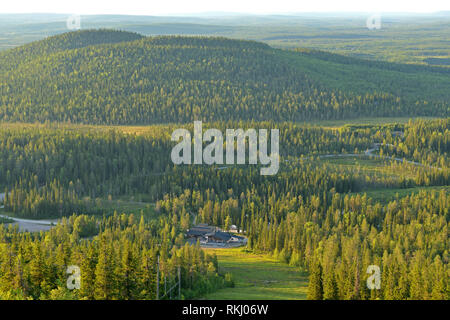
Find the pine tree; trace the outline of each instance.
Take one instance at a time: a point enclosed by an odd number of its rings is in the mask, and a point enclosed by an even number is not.
[[[323,299],[326,300],[337,300],[338,298],[338,290],[336,282],[334,273],[332,272],[326,272],[323,276]]]
[[[323,293],[322,272],[322,268],[319,262],[320,261],[315,260],[311,267],[309,281],[307,299],[310,300],[322,300],[323,298]]]
[[[112,298],[114,289],[113,282],[113,277],[112,273],[113,269],[110,263],[109,251],[107,248],[106,241],[104,237],[100,245],[100,250],[98,256],[98,260],[95,271],[94,297],[95,299],[100,300],[107,300]]]

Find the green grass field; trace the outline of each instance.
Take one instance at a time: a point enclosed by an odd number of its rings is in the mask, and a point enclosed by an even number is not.
[[[359,192],[361,195],[365,193],[367,194],[367,196],[377,202],[386,203],[396,199],[397,197],[400,198],[419,193],[421,191],[434,191],[439,192],[443,189],[446,193],[450,193],[450,186],[432,186],[430,187],[418,187],[408,188],[400,189],[402,188],[388,189],[379,189],[367,190],[363,192]]]
[[[402,175],[406,178],[415,179],[415,174],[412,170],[410,174],[400,173],[394,168],[388,166],[390,160],[369,158],[365,156],[357,157],[339,157],[337,156],[324,159],[320,159],[320,161],[339,166],[343,166],[349,168],[356,168],[353,170],[360,170],[369,176],[376,175],[389,177],[393,179],[399,179]],[[361,194],[361,195],[365,194],[376,202],[380,202],[385,204],[396,199],[419,193],[421,191],[439,191],[443,190],[448,193],[450,192],[450,186],[418,186],[420,187],[400,188],[369,188],[360,192],[352,192],[351,195]]]
[[[155,204],[141,201],[137,201],[128,197],[122,197],[122,198],[110,200],[99,198],[94,200],[97,207],[103,210],[107,213],[111,213],[115,211],[119,213],[130,213],[139,214],[142,210],[152,212],[154,208]]]
[[[401,124],[405,124],[412,120],[422,119],[425,120],[431,120],[438,119],[435,117],[365,117],[356,119],[334,120],[315,120],[303,123],[307,126],[318,126],[330,128],[338,128],[346,126],[361,125],[379,125],[394,124],[396,123]]]
[[[231,273],[235,283],[235,287],[222,289],[205,297],[207,300],[251,300],[255,299],[262,300],[299,300],[306,299],[308,280],[307,276],[299,272],[299,269],[280,262],[269,256],[249,253],[240,248],[234,248],[232,249],[205,249],[209,253],[216,253],[219,263],[219,272],[223,274],[227,272]]]
[[[376,168],[385,167],[387,162],[389,161],[377,158],[372,158],[363,155],[359,156],[340,157],[338,154],[336,157],[330,157],[319,160],[325,162],[332,164],[343,166],[360,166],[369,169],[369,168],[373,169]]]
[[[171,133],[177,126],[169,123],[165,124],[141,125],[95,125],[83,124],[55,123],[50,125],[55,128],[67,130],[75,130],[80,132],[107,131],[114,129],[127,134],[137,135],[160,134],[162,130],[169,138]],[[323,127],[329,129],[335,129],[347,126],[378,126],[392,124],[405,124],[412,120],[422,119],[423,120],[432,120],[439,119],[436,117],[362,117],[362,118],[339,120],[313,120],[306,122],[297,122],[298,125],[302,125],[306,127]],[[1,126],[6,129],[39,128],[47,128],[50,124],[16,122],[16,123],[0,122]]]

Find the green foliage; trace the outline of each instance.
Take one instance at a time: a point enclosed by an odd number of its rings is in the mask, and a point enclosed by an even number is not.
[[[449,96],[450,73],[444,68],[367,61],[311,50],[282,51],[262,43],[213,37],[144,37],[132,33],[103,30],[67,33],[0,53],[0,154],[0,184],[4,198],[4,211],[25,218],[59,217],[61,222],[47,233],[21,233],[11,226],[0,225],[0,299],[156,299],[156,257],[160,257],[161,278],[173,284],[181,267],[183,299],[193,299],[222,289],[236,297],[266,298],[269,291],[283,298],[298,298],[304,293],[299,278],[307,269],[310,275],[308,299],[449,299],[449,161],[450,141]],[[191,120],[205,120],[204,128],[280,128],[281,169],[276,176],[260,176],[258,166],[175,166],[170,162],[171,132],[180,126],[192,130]],[[223,253],[218,257],[185,243],[183,235],[193,220],[226,228],[234,223],[249,239],[240,264]],[[415,116],[419,115],[442,117],[431,121],[420,120],[393,124],[357,124],[335,127],[300,125],[297,121],[348,119],[373,116]],[[67,265],[79,265],[83,282],[80,290],[68,291],[65,286]],[[369,291],[365,285],[367,265],[380,265],[382,278],[381,290]],[[289,293],[276,287],[271,271],[261,271],[258,259],[289,277]],[[87,126],[81,124],[159,124],[144,128]],[[119,206],[142,215],[112,213]],[[254,280],[260,288],[252,293],[248,284]],[[38,122],[42,124],[12,124],[6,122]],[[373,200],[364,192],[377,192]]]
[[[235,287],[226,287],[209,294],[205,295],[205,299],[216,300],[294,300],[305,299],[308,285],[307,276],[299,272],[297,267],[289,266],[277,260],[272,256],[268,254],[258,254],[243,247],[244,248],[206,249],[207,253],[214,252],[217,256],[219,264],[219,272],[226,275],[230,274]]]
[[[213,258],[203,253],[199,247],[186,245],[180,247],[179,236],[181,230],[178,229],[173,238],[168,231],[172,226],[173,217],[165,217],[149,223],[137,222],[133,215],[117,214],[99,221],[84,215],[64,219],[54,228],[48,232],[39,234],[19,233],[13,229],[6,229],[0,225],[0,299],[71,299],[156,299],[157,256],[160,257],[161,279],[175,277],[177,268],[181,266],[182,282],[182,292],[185,297],[193,298],[224,286],[224,279],[218,276],[216,267],[213,263]],[[66,288],[66,269],[68,265],[76,265],[80,267],[81,279],[81,288],[71,291]]]
[[[224,36],[236,39],[250,39],[264,42],[273,47],[288,48],[308,48],[327,51],[359,58],[407,63],[447,66],[450,58],[450,45],[447,41],[450,28],[448,15],[444,11],[428,14],[383,14],[381,18],[381,30],[369,30],[366,26],[368,15],[363,13],[339,16],[300,14],[284,15],[220,16],[171,17],[108,15],[82,15],[82,27],[111,28],[118,28],[147,35],[205,35]],[[66,22],[67,15],[55,14],[43,14],[23,15],[3,14],[0,23],[0,51],[35,40],[42,39],[49,35],[67,32]]]
[[[328,129],[285,123],[277,125],[273,123],[214,123],[206,125],[224,130],[226,126],[231,127],[280,128],[280,151],[282,158],[281,169],[276,177],[261,177],[256,167],[234,166],[218,171],[215,167],[193,166],[173,166],[169,159],[173,143],[169,139],[173,126],[151,126],[141,135],[125,134],[118,130],[98,129],[81,126],[37,126],[7,125],[0,128],[0,169],[4,174],[0,175],[0,183],[5,194],[5,210],[22,217],[37,218],[70,216],[73,212],[95,214],[110,213],[119,207],[149,216],[168,213],[172,210],[184,210],[198,213],[202,221],[226,227],[228,215],[228,224],[242,224],[242,213],[249,214],[242,198],[249,193],[271,198],[275,189],[281,195],[300,195],[304,197],[323,194],[333,189],[338,193],[360,192],[369,188],[402,188],[418,186],[447,185],[449,180],[448,161],[449,139],[448,120],[437,120],[430,122],[416,121],[404,125],[358,126]],[[398,148],[386,149],[385,154],[418,161],[422,166],[377,159],[378,170],[357,169],[353,166],[337,165],[327,157],[318,161],[314,158],[325,154],[358,153],[371,147],[375,142],[398,145]],[[129,206],[121,205],[117,199],[122,197],[139,197],[148,202],[157,201],[155,208],[139,201],[128,201]],[[406,137],[392,137],[395,130],[403,130]],[[177,197],[180,204],[172,203]]]
[[[233,288],[235,287],[235,283],[233,279],[233,275],[229,272],[225,274],[225,285],[228,287]]]
[[[317,262],[313,262],[311,265],[310,271],[310,275],[308,289],[308,294],[307,298],[310,300],[322,300],[324,292],[323,287],[322,277],[323,277],[321,264]]]
[[[0,218],[0,224],[8,224],[13,222],[13,220],[9,218],[1,217]]]
[[[208,37],[154,37],[142,38],[138,35],[106,30],[88,31],[60,35],[22,47],[0,53],[0,120],[34,122],[56,121],[98,124],[144,124],[173,122],[184,123],[197,119],[205,121],[249,120],[302,121],[314,119],[348,119],[366,116],[447,116],[449,112],[449,73],[442,70],[408,65],[394,66],[319,53],[305,53],[285,52],[257,42]]]

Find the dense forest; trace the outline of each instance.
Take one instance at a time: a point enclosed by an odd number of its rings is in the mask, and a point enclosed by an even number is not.
[[[194,120],[213,121],[244,120],[303,121],[311,119],[347,119],[365,116],[447,116],[449,112],[449,92],[450,78],[448,72],[439,72],[439,68],[405,65],[400,68],[394,65],[356,61],[352,64],[339,56],[280,50],[258,42],[209,37],[141,37],[137,34],[105,30],[89,31],[90,30],[56,36],[0,53],[0,120],[30,122],[56,121],[98,124],[144,124],[173,122],[184,123]]]
[[[156,299],[157,268],[159,259],[160,280],[163,286],[168,280],[172,286],[177,276],[177,270],[180,266],[182,294],[184,299],[190,299],[230,284],[217,274],[217,259],[213,256],[207,255],[197,246],[184,245],[181,225],[176,222],[181,218],[175,214],[160,217],[150,222],[146,222],[131,215],[116,214],[100,220],[84,215],[73,216],[63,219],[58,226],[46,233],[34,234],[18,232],[17,228],[0,226],[0,299],[99,299]],[[68,277],[66,270],[71,265],[79,266],[82,286],[72,291],[67,288],[66,284]],[[178,299],[178,291],[172,294]],[[89,240],[94,235],[96,240]]]
[[[248,250],[268,254],[310,273],[309,299],[449,299],[448,271],[449,247],[448,228],[450,220],[448,190],[422,192],[384,202],[376,201],[364,194],[364,190],[440,186],[448,186],[450,182],[448,162],[450,124],[448,120],[412,121],[405,124],[332,128],[298,125],[291,123],[280,124],[282,152],[282,165],[278,174],[272,177],[261,176],[256,166],[231,166],[220,170],[216,167],[167,165],[171,147],[174,143],[170,141],[171,126],[152,126],[140,135],[124,133],[121,128],[66,125],[6,125],[0,130],[1,146],[0,166],[5,174],[0,177],[5,190],[5,210],[26,218],[68,217],[47,234],[27,235],[11,228],[3,229],[2,268],[6,268],[2,292],[6,298],[96,298],[155,299],[155,293],[145,291],[140,283],[154,280],[156,251],[166,260],[173,277],[180,257],[198,255],[196,270],[191,270],[192,259],[182,263],[184,270],[190,270],[197,278],[183,287],[184,297],[194,297],[230,284],[218,272],[216,260],[204,257],[199,248],[185,246],[183,233],[193,222],[191,216],[196,214],[196,220],[225,228],[235,223],[248,238]],[[147,200],[156,202],[155,207],[141,210],[141,223],[133,216],[115,214],[101,217],[106,212],[95,202],[96,197],[112,199],[127,195],[144,195]],[[332,164],[320,157],[331,155],[360,154],[362,158],[374,158],[363,153],[375,143],[380,144],[378,161],[383,165],[383,170],[372,172],[363,168]],[[83,274],[91,275],[89,291],[69,292],[56,279],[62,279],[62,261],[84,265]],[[367,265],[380,265],[384,275],[381,291],[369,291],[365,285]],[[271,128],[272,122],[240,123],[212,123],[205,126],[261,127]],[[118,263],[110,279],[102,279],[101,266],[105,259]],[[133,287],[123,292],[123,268],[133,268]],[[153,270],[147,274],[142,269],[141,259],[150,259]],[[415,160],[417,164],[391,160],[393,156]],[[45,264],[45,272],[36,274],[35,264]],[[98,251],[106,241],[108,249]],[[94,215],[77,217],[73,213]]]
[[[369,187],[402,187],[438,185],[449,185],[448,157],[449,143],[449,120],[437,120],[433,122],[416,121],[400,127],[350,127],[335,129],[301,126],[290,123],[281,124],[280,131],[282,164],[281,171],[276,177],[268,178],[260,176],[256,167],[237,166],[222,170],[207,166],[174,166],[170,160],[171,147],[175,144],[170,140],[171,127],[155,126],[149,128],[146,134],[136,135],[125,134],[117,130],[70,126],[13,126],[0,129],[0,168],[3,173],[0,177],[0,184],[5,192],[5,208],[23,217],[61,217],[77,212],[101,213],[94,200],[98,197],[116,197],[121,195],[144,194],[152,201],[161,200],[164,195],[180,195],[186,189],[225,191],[232,188],[237,196],[248,191],[249,186],[258,186],[258,190],[286,193],[320,194],[333,188],[340,193],[361,191]],[[388,175],[381,175],[342,168],[335,168],[324,163],[318,163],[312,160],[325,154],[361,153],[377,142],[389,149],[380,154],[399,157],[409,157],[425,164],[421,166],[393,162],[390,166],[399,167],[396,171],[404,174],[398,179],[394,179]],[[209,124],[213,126],[246,127],[251,126],[269,128],[275,124],[269,122],[260,124],[250,123]],[[404,138],[393,136],[393,132],[400,129],[404,130]],[[409,176],[411,172],[417,172],[413,178]],[[413,139],[422,141],[417,143]]]
[[[277,50],[263,43],[214,37],[144,36],[124,31],[90,30],[59,35],[0,52],[0,278],[0,299],[157,299],[156,282],[166,280],[171,287],[177,280],[178,266],[181,273],[181,294],[184,299],[201,298],[213,291],[234,286],[233,275],[220,269],[220,261],[198,244],[186,241],[186,231],[196,223],[205,223],[228,230],[232,224],[248,240],[246,250],[256,254],[269,255],[309,276],[308,299],[450,299],[449,237],[450,135],[450,69],[362,60],[309,49]],[[280,169],[275,176],[261,176],[260,165],[173,165],[170,156],[175,143],[170,136],[177,127],[193,130],[192,120],[203,120],[203,129],[216,128],[223,132],[229,128],[280,129]],[[363,124],[355,120],[345,125],[320,125],[325,120],[396,116],[407,117],[426,116],[431,118]],[[13,225],[15,219],[59,219],[48,231],[26,232]],[[67,267],[73,265],[80,266],[83,286],[73,291],[66,289]],[[368,265],[381,266],[381,290],[369,290],[366,285]]]

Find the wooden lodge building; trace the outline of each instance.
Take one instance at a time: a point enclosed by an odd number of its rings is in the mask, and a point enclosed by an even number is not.
[[[218,227],[212,226],[205,224],[199,224],[187,230],[186,234],[186,238],[191,239],[196,241],[198,240],[203,243],[222,243],[241,242],[245,239],[239,236],[233,235],[229,233],[221,231]]]

